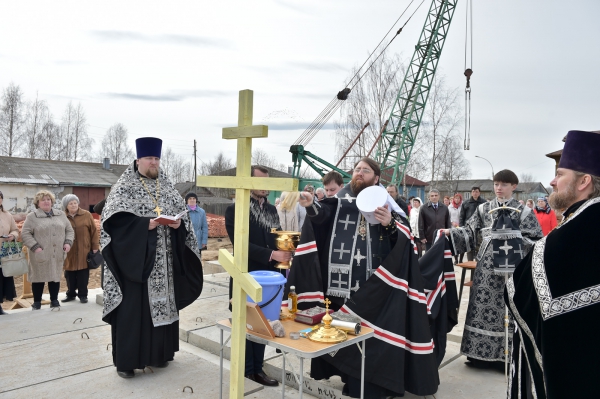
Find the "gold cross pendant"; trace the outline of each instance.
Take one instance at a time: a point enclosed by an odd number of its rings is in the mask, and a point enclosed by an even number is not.
[[[162,210],[157,204],[156,208],[153,209],[153,211],[157,213],[157,216],[161,216],[161,212]]]

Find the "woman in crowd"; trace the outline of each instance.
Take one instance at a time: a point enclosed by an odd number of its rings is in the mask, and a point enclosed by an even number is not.
[[[65,276],[68,289],[66,293],[66,298],[61,302],[68,302],[74,300],[78,296],[81,303],[87,303],[89,275],[89,270],[87,262],[87,256],[90,251],[97,252],[99,248],[99,231],[90,212],[84,210],[79,207],[79,200],[77,196],[73,194],[68,194],[63,197],[62,202],[63,208],[74,231],[75,237],[72,248],[68,253],[64,264]]]
[[[280,203],[277,209],[282,230],[287,231],[295,231],[300,232],[306,216],[306,211],[304,207],[298,205],[298,203],[300,192],[282,192]]]
[[[456,193],[453,198],[448,208],[449,210],[452,227],[458,227],[460,224],[460,215],[462,203],[463,199],[461,194]],[[464,254],[454,256],[455,263],[459,263],[462,262]]]
[[[420,197],[414,197],[412,201],[412,206],[410,212],[410,226],[413,234],[415,238],[415,243],[417,247],[418,255],[419,259],[422,255],[423,249],[423,245],[420,240],[419,235],[419,230],[418,225],[420,208],[422,204]]]
[[[23,244],[29,248],[29,269],[28,278],[31,282],[34,299],[32,310],[39,310],[41,306],[41,301],[45,283],[48,282],[48,288],[50,295],[51,303],[50,307],[59,307],[58,294],[60,287],[60,282],[64,261],[73,243],[74,237],[74,231],[64,212],[53,208],[56,196],[47,190],[41,190],[35,196],[33,202],[36,210],[28,214],[24,223],[22,231]]]
[[[7,256],[10,252],[8,248],[4,248],[4,242],[15,241],[18,237],[18,229],[12,215],[3,209],[3,195],[0,191],[0,258]],[[1,266],[0,268],[0,304],[2,303],[4,298],[8,301],[12,301],[16,295],[16,291],[13,277],[3,277]],[[0,306],[0,315],[4,314],[2,307]]]
[[[197,196],[194,192],[190,192],[185,196],[185,200],[189,211],[189,215],[197,238],[198,246],[200,251],[207,249],[208,233],[208,226],[207,222],[206,213],[202,208],[197,205]]]
[[[315,194],[318,200],[319,201],[323,200],[326,196],[326,193],[324,188],[323,187],[319,187],[315,190]]]
[[[545,236],[549,234],[557,225],[557,218],[555,212],[550,207],[547,201],[544,197],[539,197],[537,201],[537,205],[534,210],[534,212],[542,229],[543,235]]]
[[[526,206],[532,209],[534,208],[534,203],[533,199],[527,199],[526,204]]]
[[[444,205],[446,205],[448,207],[450,204],[451,200],[449,196],[444,196],[443,201]]]

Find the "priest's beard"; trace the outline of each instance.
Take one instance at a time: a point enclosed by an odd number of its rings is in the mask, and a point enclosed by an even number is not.
[[[574,203],[575,203],[577,198],[576,193],[577,178],[575,176],[573,179],[566,188],[566,189],[560,192],[555,191],[549,195],[549,201],[551,208],[558,210],[565,210]]]
[[[158,168],[153,168],[151,167],[146,171],[145,176],[151,179],[155,179],[158,177],[159,173]]]
[[[370,180],[358,180],[354,178],[351,180],[350,185],[353,193],[357,196],[364,188],[369,187],[375,185],[375,180],[376,176],[375,176]]]

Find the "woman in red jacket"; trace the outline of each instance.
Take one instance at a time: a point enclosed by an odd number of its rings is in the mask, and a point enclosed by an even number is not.
[[[545,198],[541,197],[537,199],[537,205],[534,209],[534,212],[541,226],[544,237],[557,226],[557,220],[555,212],[550,208]]]

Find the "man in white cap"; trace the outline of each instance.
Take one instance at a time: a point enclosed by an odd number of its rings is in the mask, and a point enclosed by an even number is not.
[[[176,215],[187,209],[183,199],[160,168],[162,140],[150,137],[136,139],[137,159],[127,169],[112,188],[102,212],[101,227],[101,248],[106,264],[104,271],[104,301],[103,320],[111,325],[113,362],[120,377],[134,378],[134,369],[143,369],[147,366],[167,367],[179,347],[178,311],[193,302],[201,293],[203,281],[202,268],[197,240],[192,224],[187,214],[173,223],[162,225],[154,219],[162,215]]]
[[[598,239],[597,226],[600,216],[600,132],[569,131],[555,177],[550,184],[554,188],[549,200],[551,208],[564,210],[562,222],[545,237],[536,243],[532,251],[518,266],[506,286],[504,297],[517,325],[515,329],[508,392],[510,398],[532,398],[545,399],[568,398],[600,398],[600,385],[597,380],[600,349],[596,337],[600,324],[600,268],[598,264]]]

